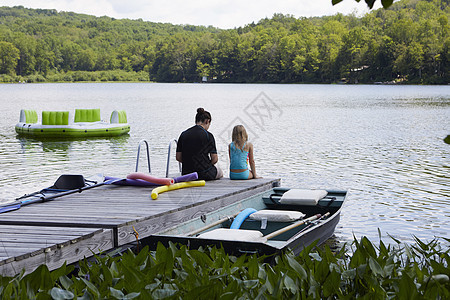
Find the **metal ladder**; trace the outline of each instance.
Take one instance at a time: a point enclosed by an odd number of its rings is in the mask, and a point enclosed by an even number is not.
[[[177,145],[177,141],[176,139],[172,139],[169,143],[168,150],[167,164],[166,169],[166,177],[169,177],[169,170],[170,160],[172,144],[175,143],[175,145]],[[179,171],[181,175],[182,170],[182,166],[180,162],[178,162],[179,166]]]
[[[139,143],[137,151],[137,156],[136,163],[135,172],[138,172],[139,163],[141,146],[144,144],[146,147],[147,158],[149,174],[151,174],[150,156],[149,153],[149,146],[147,141],[143,139]],[[176,139],[172,139],[169,143],[166,170],[166,177],[170,177],[169,176],[170,159],[171,155],[172,145],[174,142],[176,146],[177,145],[177,141]],[[182,166],[180,162],[178,163],[180,175],[182,170]]]
[[[140,155],[140,149],[142,144],[145,144],[146,147],[147,157],[148,164],[149,174],[151,174],[150,158],[149,151],[149,146],[147,141],[143,139],[139,143],[137,151],[137,158],[136,163],[135,172],[138,172],[139,161]]]

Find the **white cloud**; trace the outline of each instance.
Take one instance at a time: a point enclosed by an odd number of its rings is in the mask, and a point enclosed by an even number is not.
[[[354,12],[359,15],[368,11],[367,6],[363,0],[359,4],[354,0],[345,0],[333,7],[330,0],[251,0],[244,1],[240,0],[188,0],[107,0],[3,0],[0,5],[9,6],[21,5],[30,8],[40,8],[55,9],[59,11],[70,11],[100,16],[108,16],[116,18],[142,19],[146,21],[171,23],[175,24],[208,25],[226,29],[242,26],[259,20],[266,17],[272,17],[274,13],[290,14],[296,17],[305,17],[331,15],[338,13],[348,14]],[[377,0],[378,7],[381,0]]]

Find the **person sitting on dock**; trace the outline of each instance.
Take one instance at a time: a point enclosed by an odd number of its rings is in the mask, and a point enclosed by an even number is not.
[[[257,178],[262,178],[256,175],[256,171],[253,152],[253,144],[248,141],[248,136],[244,126],[242,125],[237,125],[233,128],[232,135],[232,142],[230,143],[228,148],[229,152],[230,164],[230,179],[235,180],[239,180]],[[251,169],[250,171],[248,168],[249,164]]]
[[[182,173],[183,175],[194,172],[198,172],[198,179],[211,180],[223,178],[223,171],[217,164],[218,160],[218,156],[215,141],[213,134],[208,131],[211,123],[211,114],[202,108],[198,108],[195,120],[196,125],[182,132],[178,140],[177,145],[176,160],[182,163]]]

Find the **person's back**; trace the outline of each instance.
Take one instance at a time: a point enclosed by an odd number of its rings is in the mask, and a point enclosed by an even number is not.
[[[202,127],[200,125],[196,125],[181,133],[177,146],[177,152],[182,152],[182,175],[194,172],[196,172],[200,174],[207,173],[213,166],[209,157],[209,153],[216,152],[215,148],[214,137]],[[215,174],[210,174],[209,177],[215,177]]]
[[[249,152],[244,149],[246,149],[246,145],[247,143],[245,142],[242,148],[243,149],[238,148],[234,142],[233,141],[230,145],[230,169],[248,169],[248,156]]]
[[[211,114],[202,108],[197,109],[196,121],[196,125],[188,129],[181,134],[178,140],[176,157],[178,161],[182,163],[182,175],[194,172],[198,172],[199,179],[210,180],[221,178],[223,175],[222,170],[214,165],[217,163],[218,159],[214,136],[208,131],[211,120]]]

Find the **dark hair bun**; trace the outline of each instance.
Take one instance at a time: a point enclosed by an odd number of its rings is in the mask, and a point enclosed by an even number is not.
[[[206,120],[211,120],[211,114],[207,111],[204,110],[204,108],[198,108],[197,111],[196,118],[195,116],[196,123],[199,122],[204,122]]]

